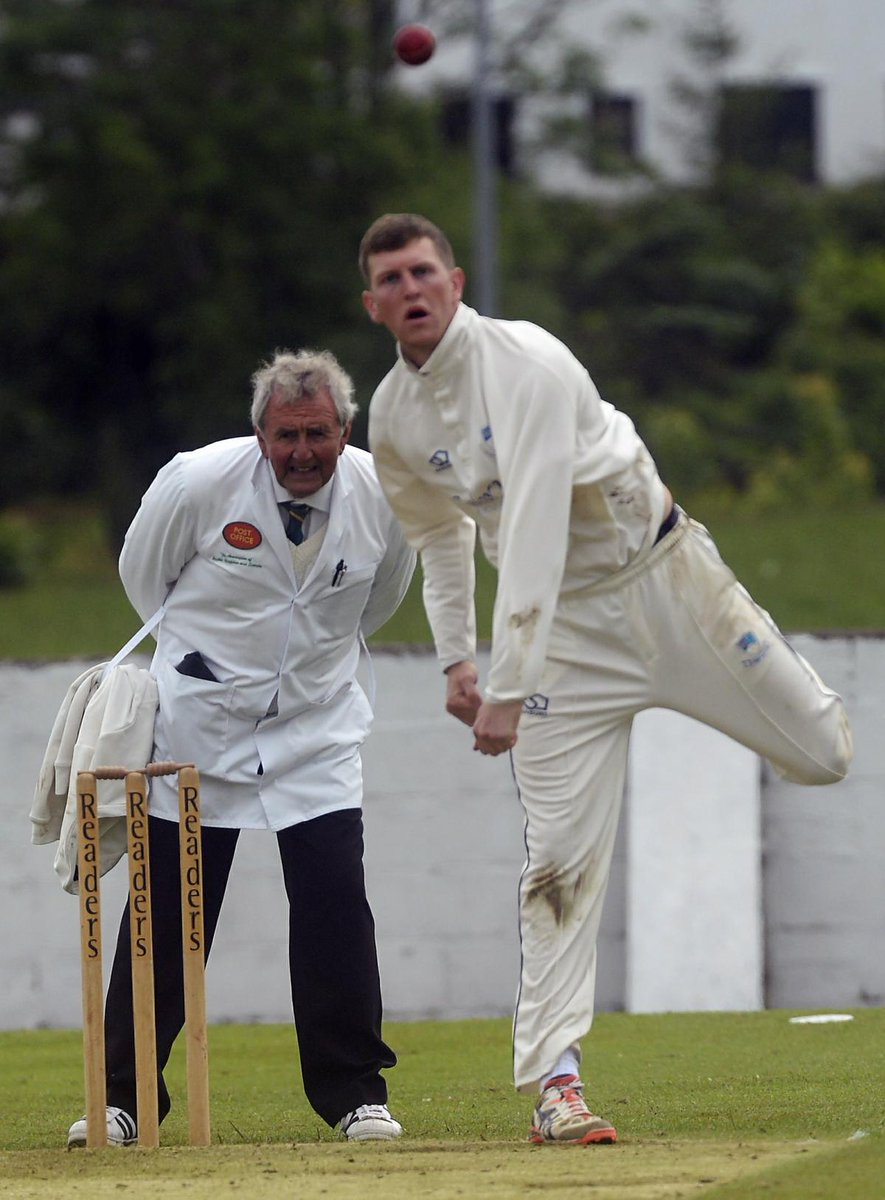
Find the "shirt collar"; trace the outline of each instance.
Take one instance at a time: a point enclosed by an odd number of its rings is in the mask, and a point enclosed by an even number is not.
[[[430,378],[446,370],[460,357],[464,343],[465,332],[479,314],[473,309],[461,302],[455,312],[444,334],[428,359],[420,368],[413,365],[403,354],[401,347],[397,342],[397,354],[403,366],[412,373]]]

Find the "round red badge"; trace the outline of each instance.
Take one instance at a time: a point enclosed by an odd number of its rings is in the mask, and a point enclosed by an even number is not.
[[[254,549],[262,543],[262,535],[256,526],[247,522],[231,522],[226,525],[222,531],[225,542],[238,549],[247,550]]]

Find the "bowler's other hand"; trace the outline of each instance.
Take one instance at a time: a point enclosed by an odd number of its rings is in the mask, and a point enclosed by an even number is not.
[[[524,703],[521,700],[497,704],[485,702],[481,705],[473,726],[475,738],[474,749],[483,754],[495,756],[510,751],[517,742],[517,728]]]
[[[447,684],[446,711],[472,728],[482,702],[482,695],[477,686],[478,672],[474,663],[466,660],[449,667],[445,672]]]

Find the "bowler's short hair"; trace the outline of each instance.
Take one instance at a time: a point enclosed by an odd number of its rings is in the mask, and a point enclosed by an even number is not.
[[[359,250],[359,267],[366,285],[371,283],[369,263],[372,254],[401,249],[412,241],[428,237],[436,247],[445,266],[451,270],[456,266],[455,257],[449,240],[439,227],[421,215],[409,213],[388,213],[377,219],[368,229],[362,239]]]

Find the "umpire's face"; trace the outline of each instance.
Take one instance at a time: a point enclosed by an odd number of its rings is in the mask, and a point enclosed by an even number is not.
[[[275,390],[267,404],[262,428],[255,431],[263,456],[269,459],[277,480],[294,498],[299,499],[312,495],[331,478],[350,435],[351,423],[341,426],[333,399],[327,391],[320,391],[315,396],[292,400],[281,398]]]

